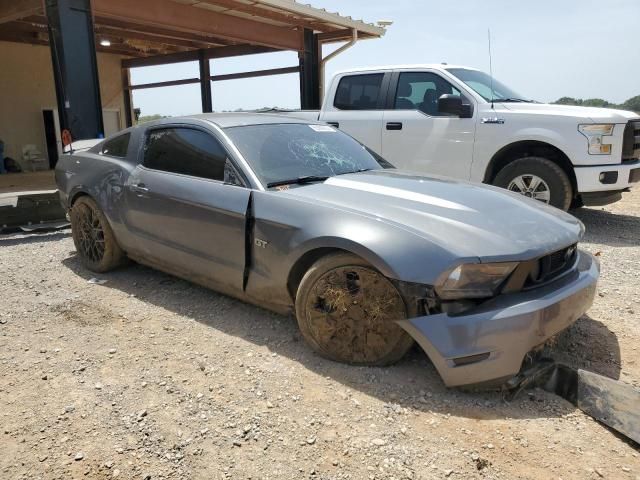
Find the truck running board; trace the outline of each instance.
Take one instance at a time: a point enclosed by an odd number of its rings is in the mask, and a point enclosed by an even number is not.
[[[538,387],[562,397],[595,419],[620,433],[640,445],[640,391],[632,386],[595,373],[579,369],[575,369],[563,364],[556,363],[553,359],[543,358],[508,381],[505,385],[507,400],[512,400],[523,390]]]

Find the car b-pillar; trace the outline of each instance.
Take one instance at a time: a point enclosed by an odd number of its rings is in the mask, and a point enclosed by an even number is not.
[[[70,130],[73,140],[100,138],[104,136],[104,131],[93,24],[90,0],[46,0],[45,4],[48,21],[49,40],[61,130]]]

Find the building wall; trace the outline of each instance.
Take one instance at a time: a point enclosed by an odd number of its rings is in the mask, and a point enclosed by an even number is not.
[[[0,41],[0,138],[5,142],[4,155],[22,162],[22,150],[25,145],[34,144],[46,159],[47,158],[43,117],[42,110],[51,109],[55,110],[57,106],[50,51],[48,47]],[[98,53],[98,65],[103,109],[117,110],[121,127],[125,127],[124,100],[121,84],[121,56]]]

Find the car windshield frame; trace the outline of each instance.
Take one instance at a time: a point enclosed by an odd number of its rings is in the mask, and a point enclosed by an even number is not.
[[[372,170],[395,168],[376,153],[347,134],[331,126],[324,124],[297,122],[283,122],[281,123],[264,123],[228,126],[224,128],[225,135],[244,159],[245,163],[252,171],[255,177],[265,189],[285,189],[291,186],[301,186],[323,181],[335,176]]]
[[[483,71],[466,68],[460,68],[453,67],[444,69],[473,91],[487,102],[519,101],[528,102],[533,102],[510,88]],[[493,97],[490,95],[493,89]],[[484,88],[478,88],[479,85]]]

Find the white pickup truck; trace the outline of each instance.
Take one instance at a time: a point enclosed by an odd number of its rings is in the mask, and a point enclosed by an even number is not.
[[[622,192],[640,180],[640,114],[619,110],[542,104],[524,98],[485,73],[472,68],[439,64],[373,68],[341,72],[333,78],[321,111],[280,112],[300,117],[324,121],[348,133],[399,168],[497,185],[564,209],[586,205],[602,205],[619,200]]]

